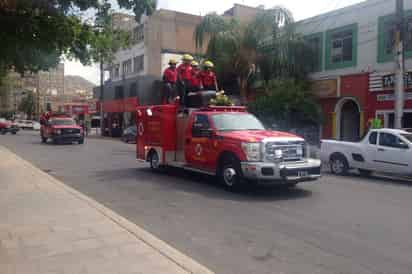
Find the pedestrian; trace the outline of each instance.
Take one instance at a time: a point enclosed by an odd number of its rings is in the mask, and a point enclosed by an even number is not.
[[[204,68],[200,73],[201,85],[203,86],[203,90],[212,90],[217,91],[218,89],[217,81],[215,73],[212,70],[214,66],[214,64],[210,61],[205,61],[203,64],[203,68]]]
[[[191,62],[193,61],[193,57],[192,56],[188,54],[184,54],[182,58],[183,63],[182,64],[178,66],[177,70],[178,92],[179,90],[180,103],[183,107],[184,106],[186,102],[185,102],[188,89],[190,83],[191,75],[191,69],[192,71]]]
[[[197,92],[201,90],[202,88],[200,76],[200,71],[198,62],[194,61],[192,61],[191,66],[192,67],[191,74],[190,83],[189,92]]]
[[[162,99],[162,103],[165,104],[170,103],[173,96],[176,84],[177,78],[177,67],[176,69],[177,61],[174,59],[170,59],[169,62],[169,67],[164,71],[163,76],[163,84]]]

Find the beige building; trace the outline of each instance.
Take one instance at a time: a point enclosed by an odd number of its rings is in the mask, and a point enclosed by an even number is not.
[[[0,111],[10,111],[15,112],[26,93],[31,91],[35,93],[36,98],[39,98],[39,105],[40,109],[45,109],[47,105],[52,102],[52,97],[64,96],[64,64],[62,63],[55,68],[48,71],[41,71],[37,73],[27,73],[22,76],[15,72],[10,72],[5,80],[4,89],[4,94],[8,95],[3,97],[0,106]]]

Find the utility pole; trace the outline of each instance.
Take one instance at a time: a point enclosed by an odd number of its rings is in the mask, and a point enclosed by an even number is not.
[[[101,131],[100,133],[102,137],[104,134],[105,129],[104,122],[103,99],[104,101],[104,66],[102,54],[101,52],[100,63],[100,97],[99,95],[100,101],[100,124]]]
[[[40,119],[40,72],[37,72],[36,83],[36,93],[37,91],[36,98],[37,96],[36,105],[36,117],[39,121]]]
[[[405,75],[404,54],[404,44],[403,46],[404,38],[405,27],[404,20],[404,13],[403,0],[396,0],[396,23],[395,46],[395,62],[396,66],[395,79],[395,128],[399,129],[403,127],[402,122],[403,118],[404,98],[404,88],[405,83],[404,80]]]

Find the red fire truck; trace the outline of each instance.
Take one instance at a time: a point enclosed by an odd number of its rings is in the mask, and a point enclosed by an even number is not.
[[[191,108],[184,112],[178,112],[178,105],[168,105],[144,106],[137,107],[137,159],[149,162],[152,169],[158,169],[164,166],[176,167],[217,176],[228,190],[237,190],[243,183],[253,181],[264,184],[277,184],[289,186],[293,186],[300,182],[315,180],[320,177],[321,162],[316,159],[309,159],[306,154],[306,145],[304,139],[295,135],[283,132],[266,130],[258,119],[246,111],[244,107],[211,107]]]
[[[40,134],[42,142],[46,143],[48,139],[52,140],[54,144],[61,143],[69,143],[76,142],[79,144],[84,144],[84,133],[82,127],[78,126],[72,117],[64,113],[55,113],[53,114],[45,114],[41,117],[40,121],[41,125]]]

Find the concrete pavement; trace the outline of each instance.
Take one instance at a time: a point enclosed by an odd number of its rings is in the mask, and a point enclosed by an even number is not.
[[[81,273],[118,274],[147,273],[153,274],[158,273],[203,273],[208,274],[213,273],[206,268],[122,217],[93,200],[60,182],[4,148],[0,147],[0,274],[28,274],[65,273],[69,274]]]

